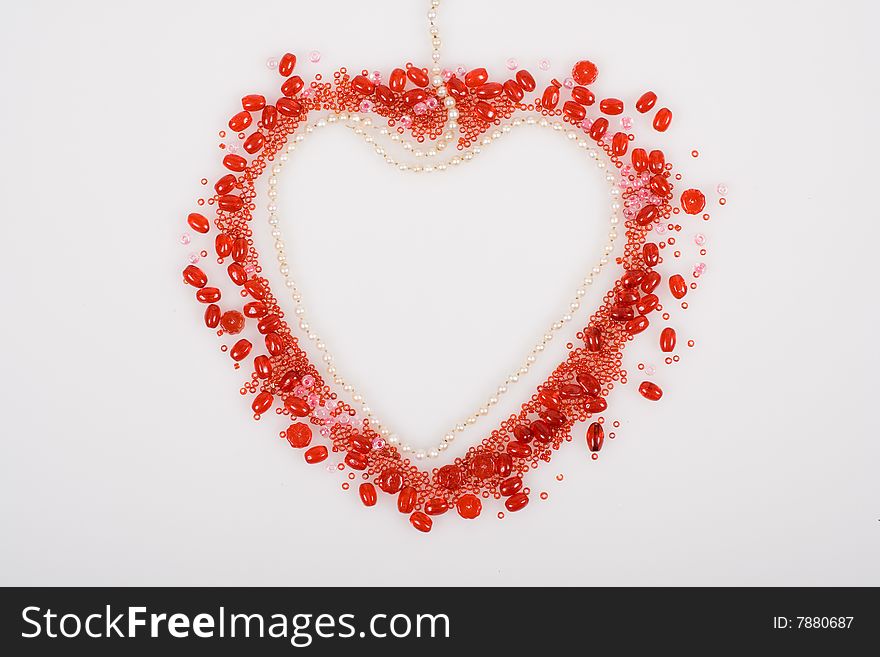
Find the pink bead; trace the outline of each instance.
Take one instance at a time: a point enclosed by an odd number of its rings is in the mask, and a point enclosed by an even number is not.
[[[191,238],[189,234],[185,233],[180,236],[179,241],[182,245],[187,245],[191,242]]]
[[[456,73],[459,77],[463,77],[467,72],[466,68],[462,66],[458,66],[456,69]]]
[[[516,70],[519,66],[518,61],[514,58],[511,57],[506,60],[506,65],[507,69],[512,71]]]
[[[321,58],[321,54],[318,50],[313,50],[308,53],[308,58],[309,62],[314,63],[318,63]]]
[[[727,194],[728,192],[728,186],[722,183],[717,186],[717,193],[723,196]]]
[[[411,117],[407,115],[405,115],[401,117],[400,121],[402,125],[406,128],[412,127],[411,126],[413,121]]]
[[[306,388],[312,388],[315,382],[315,380],[313,376],[309,374],[304,375],[301,380],[302,385]]]
[[[371,80],[375,85],[375,83],[379,83],[381,80],[381,75],[380,71],[373,71],[371,75]]]
[[[592,126],[592,120],[588,118],[586,118],[581,122],[581,126],[585,131],[589,131]]]
[[[566,77],[563,82],[563,86],[567,89],[572,89],[575,85],[575,84],[574,80],[570,77]]]
[[[436,109],[439,105],[439,104],[438,100],[434,97],[433,96],[428,98],[425,102],[428,108],[428,109],[432,110]]]
[[[700,233],[699,233],[694,236],[694,242],[699,246],[703,246],[706,242],[706,238],[704,234]]]
[[[192,264],[196,264],[198,263],[200,259],[199,255],[195,253],[191,253],[188,257],[189,262]]]
[[[359,108],[361,112],[367,113],[373,110],[374,104],[369,99],[365,99],[361,101]]]
[[[620,119],[621,126],[624,130],[628,131],[632,129],[633,125],[633,118],[626,116]]]
[[[268,59],[267,58],[266,64],[267,68],[271,70],[273,70],[277,69],[278,65],[278,59],[273,57]]]
[[[424,115],[427,111],[427,105],[423,102],[419,102],[413,108],[416,115]]]
[[[293,389],[293,394],[297,397],[301,398],[305,396],[309,391],[302,385],[298,385]]]
[[[453,76],[455,73],[451,70],[447,69],[443,69],[442,73],[442,77],[444,81],[444,82],[448,82]]]
[[[545,71],[549,70],[549,69],[551,65],[549,60],[545,58],[540,60],[538,65],[541,70]]]
[[[655,374],[656,370],[654,366],[653,365],[649,365],[647,366],[646,366],[644,371],[646,375],[651,376]]]
[[[380,437],[377,437],[372,440],[372,445],[373,449],[378,450],[383,449],[386,443],[384,439]]]

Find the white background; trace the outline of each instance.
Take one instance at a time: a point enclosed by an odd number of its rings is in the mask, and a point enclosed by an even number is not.
[[[675,111],[674,127],[658,142],[693,183],[711,192],[720,181],[731,188],[727,208],[710,205],[708,270],[681,325],[698,346],[655,376],[667,392],[661,404],[647,404],[630,386],[614,391],[609,416],[624,423],[597,463],[589,460],[580,435],[530,482],[551,496],[500,522],[490,502],[477,522],[441,517],[430,535],[417,534],[387,499],[369,511],[341,488],[342,476],[308,466],[277,437],[278,422],[254,423],[236,373],[179,278],[188,250],[176,242],[206,176],[213,182],[221,173],[217,135],[245,92],[273,93],[280,82],[265,60],[293,49],[308,75],[342,66],[383,70],[428,57],[424,2],[25,2],[6,5],[0,23],[2,242],[2,451],[0,463],[0,584],[409,584],[758,584],[785,585],[880,584],[880,487],[877,476],[877,133],[877,4],[864,2],[447,2],[440,8],[446,65],[486,66],[499,78],[510,55],[535,72],[543,56],[561,78],[575,60],[588,56],[601,67],[596,93],[633,99],[650,87]],[[315,325],[330,344],[344,373],[364,390],[377,412],[416,445],[430,445],[523,358],[532,342],[559,313],[601,245],[606,212],[600,176],[557,136],[534,131],[510,137],[461,170],[419,179],[390,170],[342,127],[313,138],[283,174],[280,203],[294,265]],[[549,356],[501,409],[504,413],[553,366]],[[324,53],[318,67],[304,61],[312,48]],[[452,451],[458,455],[481,434],[474,432]],[[261,214],[256,227],[265,245],[267,229]]]

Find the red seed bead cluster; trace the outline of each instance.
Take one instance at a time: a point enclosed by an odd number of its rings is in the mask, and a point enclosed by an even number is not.
[[[672,220],[680,212],[673,199],[677,179],[661,151],[631,147],[635,135],[624,131],[611,131],[609,119],[625,112],[625,101],[609,97],[598,101],[598,116],[587,118],[597,99],[588,86],[596,80],[599,69],[589,61],[579,61],[572,69],[573,85],[552,81],[537,98],[528,98],[539,86],[526,69],[503,81],[491,81],[486,68],[444,75],[446,88],[455,101],[460,129],[457,147],[464,150],[491,127],[501,125],[519,111],[558,117],[585,132],[602,149],[621,180],[626,243],[617,263],[621,272],[563,360],[524,403],[485,438],[452,463],[428,470],[417,467],[328,386],[301,346],[267,280],[252,239],[251,224],[255,210],[256,183],[307,118],[318,113],[368,112],[383,117],[388,125],[420,142],[438,140],[447,122],[447,109],[429,82],[427,69],[408,64],[391,72],[386,81],[365,71],[353,75],[343,68],[327,83],[319,76],[307,84],[296,72],[296,56],[286,53],[277,64],[283,81],[273,102],[258,94],[245,95],[227,127],[239,136],[244,154],[226,153],[221,162],[228,172],[215,181],[212,197],[202,201],[215,209],[212,221],[199,211],[188,214],[188,227],[211,240],[217,263],[239,293],[226,299],[201,267],[189,263],[182,277],[205,307],[204,324],[222,336],[237,336],[247,326],[254,326],[261,340],[236,339],[225,349],[236,364],[250,359],[251,374],[240,392],[251,396],[252,411],[257,419],[271,412],[287,420],[280,435],[312,465],[326,461],[332,452],[341,456],[341,467],[362,480],[356,491],[367,508],[387,497],[418,531],[430,532],[435,518],[453,513],[467,520],[480,516],[485,499],[501,500],[508,513],[523,510],[532,499],[524,478],[571,438],[574,426],[586,422],[585,447],[594,454],[602,449],[606,435],[603,425],[608,395],[617,383],[627,383],[627,372],[622,365],[623,349],[661,313],[661,252],[675,244],[674,236],[658,243],[648,237],[654,229],[681,230]],[[691,216],[703,212],[707,200],[701,191],[689,188],[680,195],[680,209]],[[697,285],[677,273],[666,280],[671,297],[679,301]],[[667,325],[661,332],[659,348],[668,355],[676,350],[676,330]],[[645,379],[637,388],[644,398],[657,402],[664,393],[658,385]],[[647,91],[634,104],[639,114],[653,110],[657,95]],[[670,126],[671,112],[664,107],[654,115],[653,128],[662,132]]]

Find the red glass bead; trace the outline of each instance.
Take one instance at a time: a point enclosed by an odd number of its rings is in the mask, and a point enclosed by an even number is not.
[[[649,322],[648,318],[642,315],[639,315],[626,323],[625,329],[630,335],[635,335],[644,331],[649,326]]]
[[[638,112],[645,113],[651,110],[654,106],[657,100],[657,95],[651,91],[647,91],[636,101],[636,108]]]
[[[601,450],[604,442],[604,430],[602,425],[598,422],[594,422],[589,425],[586,435],[587,446],[591,452],[597,452]]]
[[[225,333],[232,335],[240,333],[243,329],[245,325],[245,318],[241,313],[235,310],[230,310],[223,313],[220,320],[220,326]]]
[[[427,100],[428,96],[427,92],[424,89],[418,88],[416,89],[412,89],[404,93],[403,98],[406,103],[411,107],[412,107]]]
[[[264,335],[269,333],[278,332],[282,325],[281,319],[276,314],[269,314],[260,319],[257,325],[258,332]]]
[[[383,105],[392,105],[395,100],[395,95],[391,88],[381,84],[376,86],[376,97]]]
[[[288,370],[281,379],[279,383],[279,387],[282,392],[290,392],[301,382],[295,370]],[[274,335],[273,333],[268,335]]]
[[[466,86],[470,88],[475,88],[480,86],[488,81],[488,74],[486,68],[477,68],[468,72],[465,76],[464,81]]]
[[[193,212],[189,214],[187,220],[190,227],[195,231],[202,234],[209,232],[209,224],[208,220],[203,214]]]
[[[291,75],[296,65],[297,59],[295,55],[291,53],[285,53],[281,58],[278,65],[278,72],[285,77]]]
[[[456,508],[459,515],[465,519],[474,519],[480,515],[482,508],[482,504],[479,498],[472,494],[468,493],[459,498],[456,502]]]
[[[560,395],[563,400],[567,400],[578,399],[586,395],[584,388],[582,386],[574,384],[565,384],[560,387]]]
[[[397,470],[389,469],[382,472],[377,482],[380,488],[385,492],[389,494],[396,494],[403,488],[403,479],[401,474]]]
[[[513,461],[511,456],[505,453],[497,454],[494,458],[495,474],[496,474],[502,477],[507,477],[513,470]]]
[[[646,171],[648,167],[648,156],[646,150],[642,148],[637,148],[632,151],[631,157],[633,168],[639,173]]]
[[[396,92],[401,92],[406,88],[407,78],[406,71],[399,68],[395,68],[390,75],[389,81],[389,85],[392,90]]]
[[[663,393],[662,389],[651,381],[645,381],[640,384],[639,389],[640,394],[645,398],[652,401],[657,401],[662,397]]]
[[[525,443],[517,441],[510,441],[507,445],[507,452],[514,458],[528,458],[532,453],[531,447]]]
[[[243,142],[242,146],[247,153],[253,154],[262,149],[265,143],[265,138],[261,132],[254,132]]]
[[[289,396],[284,401],[285,407],[290,411],[293,416],[298,417],[307,417],[310,413],[311,409],[306,401],[296,396]]]
[[[410,522],[414,528],[421,532],[427,533],[431,530],[433,522],[429,516],[422,512],[414,512],[410,517]]]
[[[562,426],[566,420],[566,416],[557,410],[549,409],[542,409],[539,414],[544,421],[553,429],[556,429]]]
[[[242,237],[243,238],[238,238],[233,241],[231,253],[233,260],[238,263],[242,263],[246,260],[249,249],[249,245],[247,239]]]
[[[628,149],[629,143],[628,134],[621,132],[617,132],[613,137],[611,147],[612,155],[620,157],[624,155]]]
[[[575,379],[580,386],[582,386],[585,391],[589,396],[598,397],[601,393],[601,385],[598,379],[588,372],[578,373]]]
[[[228,169],[235,172],[240,172],[244,171],[247,165],[247,160],[239,155],[229,154],[224,157],[223,162],[224,166]]]
[[[255,398],[252,404],[252,409],[255,414],[262,414],[271,408],[273,401],[273,394],[262,390]]]
[[[201,269],[194,265],[188,265],[183,271],[183,277],[185,282],[197,288],[203,288],[208,282],[207,276]]]
[[[260,355],[255,358],[254,363],[255,374],[261,379],[268,379],[272,373],[272,367],[270,359],[264,355]]]
[[[373,484],[368,482],[360,483],[359,490],[359,495],[362,502],[365,506],[370,507],[374,506],[377,501],[377,493]]]
[[[368,465],[368,461],[367,456],[359,452],[351,451],[345,455],[344,462],[351,468],[358,471],[366,469]]]
[[[266,348],[270,355],[277,356],[283,353],[285,349],[285,344],[283,338],[277,334],[269,334],[265,336],[264,340]]]
[[[659,248],[657,244],[652,242],[644,243],[643,250],[643,259],[646,265],[650,267],[656,266],[659,262]]]
[[[681,206],[685,213],[692,215],[696,215],[704,210],[706,203],[705,195],[698,189],[688,189],[682,193],[681,200]]]
[[[530,429],[536,441],[544,443],[551,442],[552,438],[552,432],[550,426],[543,420],[535,420],[530,425]]]
[[[502,496],[508,497],[520,491],[523,486],[523,482],[521,476],[514,476],[502,481],[499,486],[499,491]]]
[[[267,311],[267,307],[261,302],[249,302],[244,305],[243,310],[244,316],[250,318],[259,318],[264,316]]]
[[[240,339],[234,344],[229,353],[232,359],[236,361],[240,361],[247,357],[252,348],[252,343],[246,339]]]
[[[438,470],[437,481],[440,486],[448,490],[455,490],[460,487],[462,480],[462,472],[458,466],[450,464],[442,467]]]
[[[312,430],[306,423],[298,422],[290,425],[285,433],[286,438],[291,447],[298,448],[305,448],[310,444],[312,437]]]
[[[274,105],[267,105],[263,110],[261,116],[261,122],[263,127],[268,130],[274,129],[277,124],[278,111]]]
[[[600,101],[600,111],[605,114],[612,115],[618,115],[622,113],[624,109],[624,102],[615,98],[607,98]]]
[[[636,290],[628,289],[619,289],[616,294],[617,303],[623,305],[633,305],[639,300],[639,294]]]
[[[441,515],[449,509],[449,506],[445,499],[441,498],[432,498],[424,504],[425,513],[431,516]]]
[[[211,304],[207,306],[204,317],[205,324],[209,328],[217,328],[219,325],[221,315],[221,311],[219,306],[215,304]]]
[[[374,89],[374,85],[373,82],[363,75],[358,75],[353,78],[351,82],[352,88],[357,92],[363,95],[368,95],[372,93]]]
[[[595,64],[588,60],[580,60],[572,67],[572,76],[577,84],[582,85],[588,85],[593,83],[597,79],[598,73],[598,69]]]
[[[237,262],[233,262],[228,266],[227,271],[231,281],[236,285],[241,286],[247,281],[247,274],[243,266]]]
[[[526,70],[524,69],[517,72],[516,76],[516,80],[520,87],[526,92],[533,92],[536,88],[536,83],[534,77]]]
[[[559,89],[556,85],[550,84],[545,90],[542,96],[541,104],[542,108],[549,110],[555,109],[559,101]]]
[[[259,300],[263,299],[266,293],[266,289],[261,279],[257,278],[251,278],[243,286],[246,291],[254,298]]]
[[[309,448],[304,454],[304,458],[307,463],[312,464],[320,463],[327,459],[328,455],[328,451],[326,446],[320,445]]]
[[[656,113],[653,123],[653,128],[659,132],[665,132],[671,123],[672,119],[672,112],[667,108],[662,108]]]
[[[471,471],[476,478],[481,479],[487,479],[495,474],[495,462],[491,455],[485,453],[481,453],[474,456],[470,464]]]
[[[652,224],[659,219],[660,215],[659,211],[656,205],[652,204],[646,204],[637,214],[635,220],[638,225],[645,226]]]
[[[518,424],[513,428],[513,432],[514,436],[517,440],[521,442],[526,443],[530,442],[533,438],[531,431],[527,425],[522,424]]]
[[[538,395],[538,401],[548,408],[557,409],[561,406],[561,400],[558,393],[554,390],[543,390]]]
[[[503,87],[500,83],[494,82],[488,82],[476,88],[475,94],[479,99],[488,100],[493,99],[499,96],[503,93]]]
[[[371,440],[366,436],[360,434],[356,434],[350,438],[351,448],[354,451],[363,454],[369,454],[372,450]]]
[[[261,111],[266,105],[266,100],[263,95],[255,94],[247,95],[242,98],[242,105],[243,109],[252,112]]]
[[[647,273],[641,282],[640,287],[645,294],[649,294],[654,291],[661,281],[661,277],[659,273],[655,271]]]
[[[609,310],[609,316],[613,319],[620,322],[625,322],[634,319],[635,313],[632,307],[619,304],[614,304]]]
[[[584,106],[590,106],[594,104],[595,100],[595,96],[592,91],[582,86],[575,86],[571,91],[573,100]]]
[[[682,299],[687,293],[688,288],[684,278],[681,275],[677,274],[669,277],[669,287],[672,294],[676,299]]]
[[[642,297],[639,300],[636,304],[636,309],[640,314],[645,315],[655,310],[660,301],[656,294],[647,294]]]
[[[527,495],[523,493],[518,493],[508,498],[505,502],[505,506],[509,512],[517,512],[527,506],[529,499]]]
[[[603,117],[599,117],[593,122],[589,133],[592,139],[596,141],[600,141],[607,131],[609,124],[607,120]]]
[[[196,297],[199,302],[207,304],[211,303],[215,303],[220,300],[221,296],[220,290],[215,287],[204,287],[197,290]]]
[[[246,111],[241,111],[233,116],[228,123],[228,127],[234,132],[241,132],[250,126],[253,121],[251,114]]]
[[[665,354],[674,351],[676,344],[676,331],[670,327],[665,327],[660,334],[660,348]]]
[[[497,116],[497,113],[495,109],[490,103],[480,100],[482,101],[477,102],[474,108],[475,113],[486,122],[493,122]]]
[[[447,89],[450,95],[457,101],[461,101],[468,97],[468,93],[467,86],[459,79],[453,76],[447,83]]]
[[[280,98],[276,103],[276,107],[279,113],[288,117],[298,117],[302,112],[302,106],[298,101],[288,98]]]
[[[571,100],[565,102],[563,106],[563,114],[573,122],[577,123],[583,120],[586,116],[586,112],[585,108],[576,102]]]
[[[602,346],[602,339],[601,332],[598,328],[592,327],[588,327],[584,333],[584,339],[587,350],[594,353],[599,351]]]
[[[407,76],[417,87],[426,87],[430,81],[427,73],[423,69],[412,66],[407,69]]]
[[[658,150],[652,150],[649,155],[649,170],[653,173],[657,174],[662,173],[665,167],[665,157],[662,151]]]
[[[284,96],[292,97],[301,91],[304,86],[304,80],[299,76],[291,76],[281,85],[281,91]]]
[[[585,410],[590,413],[599,413],[604,412],[607,408],[607,400],[603,397],[591,397],[586,400],[584,404]]]
[[[659,196],[666,197],[671,191],[672,187],[668,180],[661,174],[657,174],[652,176],[649,182],[650,189]]]
[[[217,198],[217,205],[220,210],[228,212],[236,212],[244,206],[241,197],[234,195],[224,195]]]
[[[640,269],[634,269],[632,270],[627,270],[621,278],[621,283],[624,288],[636,288],[645,276],[645,272]]]
[[[415,489],[409,485],[400,490],[398,497],[398,508],[401,513],[409,513],[413,511],[417,500],[417,493]]]
[[[227,233],[219,233],[215,239],[215,250],[219,258],[224,258],[229,256],[232,252],[233,240]]]
[[[511,79],[506,81],[503,85],[504,92],[511,101],[518,102],[522,100],[524,96],[524,92],[521,86],[516,81]]]

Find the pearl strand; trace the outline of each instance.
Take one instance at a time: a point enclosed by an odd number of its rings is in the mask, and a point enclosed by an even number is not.
[[[414,450],[381,425],[373,415],[363,396],[359,393],[339,375],[327,346],[311,328],[306,318],[301,295],[290,275],[275,203],[277,196],[277,175],[296,147],[306,136],[299,132],[279,158],[279,163],[273,166],[272,175],[269,180],[269,218],[281,273],[294,301],[300,327],[314,343],[321,354],[328,373],[356,403],[361,404],[361,411],[389,442],[398,446],[401,452],[408,453]],[[571,315],[579,309],[581,300],[595,277],[607,263],[617,237],[616,226],[619,222],[617,213],[620,209],[619,190],[615,184],[616,178],[612,173],[605,173],[613,198],[609,240],[597,265],[593,267],[576,292],[574,301],[569,305],[569,311],[551,325],[550,329],[534,347],[523,365],[510,375],[493,396],[473,414],[450,430],[436,448],[427,451],[415,450],[415,458],[435,458],[453,442],[456,434],[475,424],[479,418],[488,414],[490,410],[520,377],[527,373],[556,332],[573,319]],[[482,152],[481,148],[475,147],[436,166],[411,165],[399,163],[388,155],[360,125],[377,130],[369,116],[364,117],[354,114],[343,113],[339,115],[330,115],[305,128],[305,134],[311,134],[317,128],[347,120],[353,121],[348,126],[370,143],[387,162],[403,171],[428,172],[445,170],[449,164],[454,165],[469,161]],[[550,121],[544,117],[529,116],[524,119],[516,119],[482,140],[482,145],[487,145],[520,125],[536,125],[560,132],[567,128],[563,123]],[[568,130],[565,136],[587,152],[601,170],[607,166],[599,157],[599,152],[574,130]],[[380,128],[379,133],[390,133],[386,128]]]

